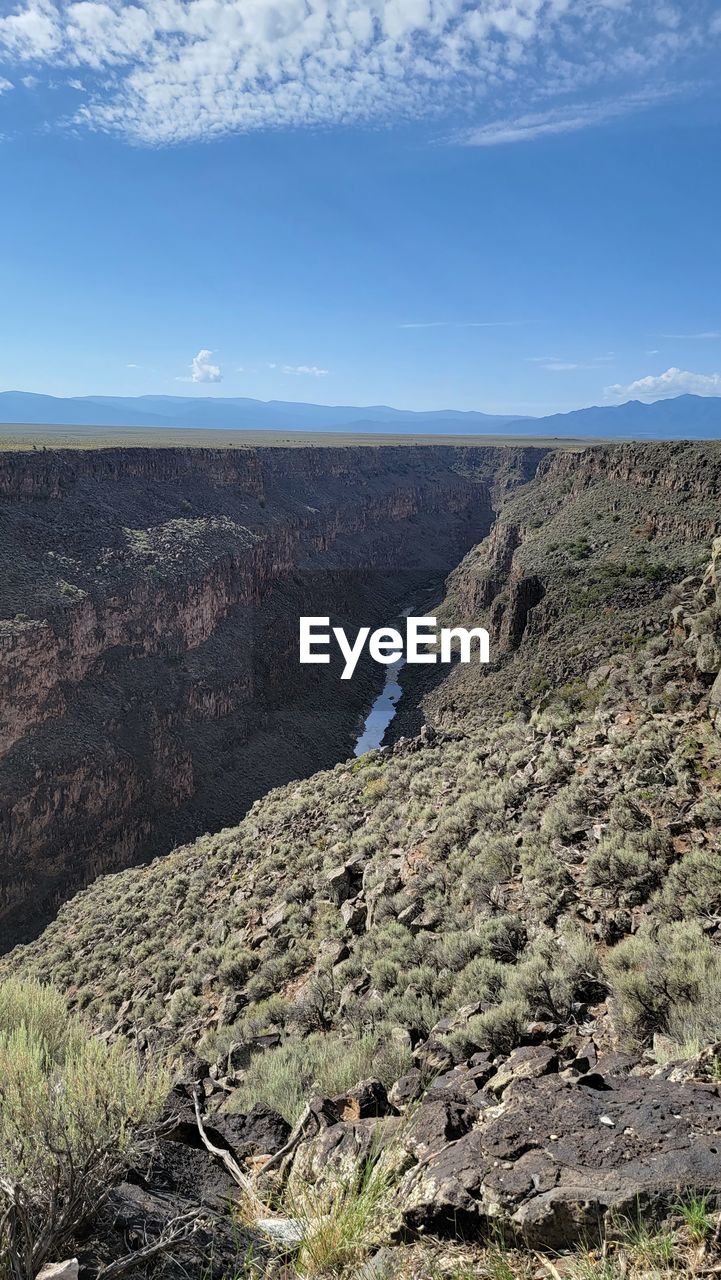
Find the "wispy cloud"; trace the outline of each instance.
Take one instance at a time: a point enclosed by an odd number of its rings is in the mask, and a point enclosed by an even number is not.
[[[668,334],[661,335],[668,340],[697,341],[721,339],[721,330],[711,330],[696,333]]]
[[[441,320],[443,321],[409,322],[399,324],[398,328],[407,330],[418,329],[449,328],[491,328],[514,327],[524,324],[524,321],[511,320],[489,321],[455,321]]]
[[[616,384],[606,388],[606,395],[617,398],[658,399],[689,393],[704,396],[721,396],[721,374],[717,373],[703,374],[672,367],[659,375],[649,375],[638,379],[628,384]]]
[[[14,87],[13,83],[9,80],[0,76],[0,95],[13,89]]]
[[[586,370],[597,369],[607,364],[614,358],[612,353],[606,353],[585,361],[572,361],[556,356],[546,356],[528,357],[528,362],[537,364],[548,371],[557,372],[568,372],[578,370]]]
[[[324,377],[329,374],[329,369],[314,366],[298,365],[300,366],[282,365],[281,372],[286,375],[303,376]]]
[[[485,147],[532,141],[541,137],[576,132],[605,124],[655,105],[670,94],[669,88],[665,87],[604,100],[565,105],[495,120],[458,135],[455,140],[463,145]]]
[[[86,87],[88,98],[76,113],[76,122],[153,145],[264,128],[369,123],[393,119],[448,118],[456,108],[479,123],[463,139],[474,145],[496,145],[590,127],[650,104],[681,66],[691,75],[693,54],[706,55],[709,43],[721,36],[717,0],[694,0],[693,6],[644,0],[488,0],[470,4],[451,0],[225,0],[6,0],[0,20],[0,62],[37,72],[49,67]],[[641,88],[636,94],[623,96],[630,79]],[[570,94],[586,98],[575,106],[567,105]],[[516,103],[527,104],[520,115]]]

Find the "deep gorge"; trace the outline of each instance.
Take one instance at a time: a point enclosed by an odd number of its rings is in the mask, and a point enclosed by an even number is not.
[[[502,494],[531,478],[546,450],[540,448],[412,446],[219,450],[174,448],[32,451],[0,455],[0,530],[4,563],[0,593],[0,928],[3,948],[34,934],[69,894],[96,878],[236,821],[268,788],[333,764],[351,753],[360,718],[383,679],[375,665],[341,686],[333,670],[298,665],[297,620],[300,613],[326,613],[346,626],[388,622],[420,587],[438,583],[492,527]]]

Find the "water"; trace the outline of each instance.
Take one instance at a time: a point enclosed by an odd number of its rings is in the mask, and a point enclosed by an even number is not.
[[[383,689],[376,698],[365,721],[363,730],[356,743],[354,753],[356,757],[381,746],[387,729],[395,715],[398,702],[403,692],[397,678],[406,661],[402,656],[387,667]]]

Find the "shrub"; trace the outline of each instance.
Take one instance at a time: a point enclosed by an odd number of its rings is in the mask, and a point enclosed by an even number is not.
[[[619,836],[609,836],[602,840],[588,861],[587,875],[590,884],[606,888],[621,900],[632,905],[644,901],[658,882],[665,867],[670,845],[668,838],[665,834],[657,831],[642,831]]]
[[[659,903],[664,914],[671,919],[686,918],[707,918],[717,915],[721,906],[721,863],[717,853],[705,848],[692,850],[678,863],[670,869],[659,897]]]
[[[623,940],[609,954],[606,961],[606,973],[616,1002],[616,1017],[621,1031],[634,1040],[642,1042],[656,1031],[664,1031],[680,1044],[695,1039],[704,1045],[721,1037],[721,955],[696,922],[682,921],[661,927],[656,934],[649,932],[639,933]]]
[[[522,1001],[506,999],[495,1007],[469,1021],[467,1029],[467,1038],[480,1048],[487,1049],[497,1053],[508,1053],[518,1044],[524,1023],[527,1019],[526,1009]]]
[[[81,1019],[70,1015],[60,994],[35,982],[10,979],[0,985],[0,1277],[4,1280],[32,1280],[46,1262],[64,1257],[86,1221],[95,1216],[121,1174],[132,1145],[147,1131],[170,1085],[164,1071],[143,1073],[134,1053],[121,1043],[112,1047],[90,1036]]]
[[[477,957],[469,963],[455,981],[451,993],[453,1006],[461,1006],[481,1000],[498,1001],[506,983],[508,974],[507,966],[487,957]]]
[[[232,1110],[243,1110],[258,1102],[264,1102],[293,1123],[297,1120],[310,1093],[319,1092],[327,1096],[339,1095],[360,1081],[372,1076],[389,1085],[410,1068],[410,1051],[386,1036],[365,1034],[354,1040],[343,1039],[338,1035],[314,1033],[302,1040],[292,1040],[256,1058],[245,1073],[240,1087],[232,1096]]]

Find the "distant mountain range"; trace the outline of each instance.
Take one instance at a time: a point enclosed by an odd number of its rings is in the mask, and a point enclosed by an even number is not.
[[[597,406],[539,418],[493,415],[472,411],[440,410],[426,413],[382,406],[331,406],[242,398],[161,396],[119,397],[101,396],[61,398],[26,392],[0,392],[0,424],[72,426],[274,430],[478,435],[493,434],[619,438],[702,439],[721,437],[721,397],[680,396],[648,404],[633,400],[617,406]]]

